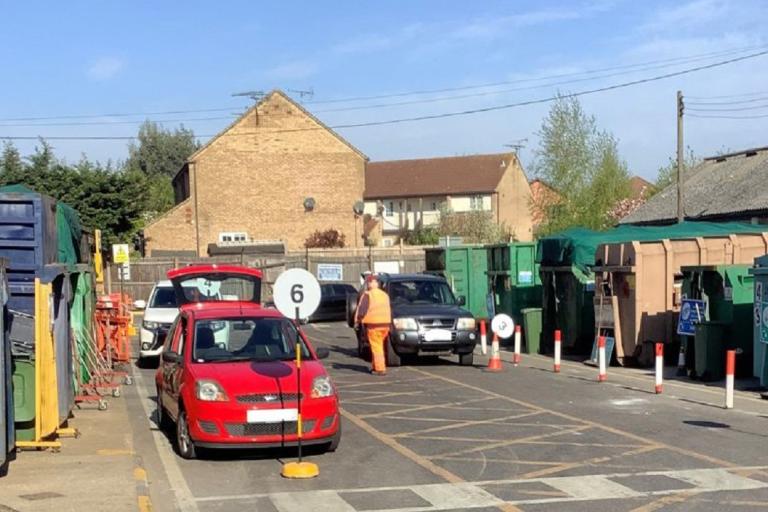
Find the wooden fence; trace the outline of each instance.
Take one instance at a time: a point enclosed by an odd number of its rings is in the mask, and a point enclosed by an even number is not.
[[[329,269],[335,278],[341,277],[336,282],[359,285],[361,273],[371,270],[406,273],[420,272],[425,269],[424,247],[397,247],[392,248],[339,249],[316,249],[300,252],[293,252],[283,255],[251,255],[219,256],[203,258],[195,257],[169,257],[146,258],[132,261],[130,265],[130,279],[120,282],[117,266],[110,266],[107,273],[107,289],[116,292],[122,287],[123,292],[135,299],[147,299],[155,283],[167,279],[166,274],[171,269],[197,264],[208,264],[215,263],[240,265],[262,269],[264,273],[262,296],[265,301],[271,299],[273,283],[279,274],[289,268],[306,268],[317,277],[322,269],[327,278]]]

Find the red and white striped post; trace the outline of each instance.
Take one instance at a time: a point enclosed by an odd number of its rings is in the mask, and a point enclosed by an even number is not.
[[[735,368],[735,362],[736,350],[728,350],[726,354],[726,386],[725,409],[732,409],[734,406],[734,390]]]
[[[598,368],[599,366],[598,382],[602,382],[606,381],[607,377],[606,372],[606,345],[605,336],[599,336],[598,341]]]
[[[513,362],[514,366],[518,366],[521,361],[521,329],[520,325],[516,325],[514,335],[514,349]]]
[[[664,343],[655,343],[655,394],[662,394],[663,379],[664,357]]]
[[[480,331],[481,351],[483,355],[487,355],[487,325],[485,319],[480,319]]]
[[[561,330],[555,330],[554,339],[554,365],[553,369],[554,373],[559,373],[561,368]]]

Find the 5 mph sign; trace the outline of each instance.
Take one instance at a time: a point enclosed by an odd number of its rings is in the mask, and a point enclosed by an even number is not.
[[[290,269],[280,274],[275,283],[273,290],[273,298],[276,308],[286,317],[298,320],[309,318],[319,306],[321,297],[321,288],[313,274],[303,269]]]

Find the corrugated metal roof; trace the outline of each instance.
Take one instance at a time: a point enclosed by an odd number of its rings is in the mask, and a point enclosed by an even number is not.
[[[768,210],[768,148],[759,148],[706,159],[684,175],[684,211],[687,219],[707,219],[739,214],[747,215],[751,212],[762,212]],[[629,224],[674,221],[677,217],[677,185],[673,184],[654,196],[630,215],[621,220],[621,224]]]

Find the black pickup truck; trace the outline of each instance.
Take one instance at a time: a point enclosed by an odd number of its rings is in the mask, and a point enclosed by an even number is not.
[[[455,297],[445,278],[430,274],[377,274],[382,288],[389,295],[391,304],[393,321],[386,349],[387,366],[399,366],[403,356],[458,354],[460,365],[472,365],[474,349],[479,338],[476,321],[470,312],[463,308],[465,297]],[[356,330],[359,356],[370,359],[370,350],[363,327]],[[350,327],[354,327],[354,321],[359,294],[352,294],[347,297],[347,322]]]

